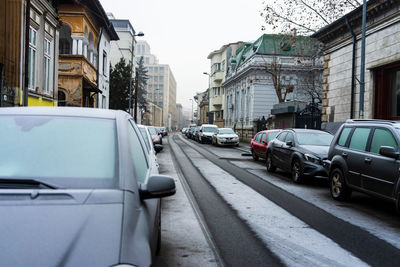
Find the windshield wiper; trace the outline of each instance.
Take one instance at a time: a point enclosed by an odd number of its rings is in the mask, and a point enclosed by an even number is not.
[[[37,180],[33,179],[18,179],[0,178],[0,189],[57,189],[57,186]]]

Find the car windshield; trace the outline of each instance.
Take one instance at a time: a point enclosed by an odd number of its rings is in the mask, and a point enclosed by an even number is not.
[[[115,120],[90,118],[45,116],[0,116],[0,177],[12,179],[44,179],[54,181],[55,184],[60,184],[67,186],[75,187],[78,180],[79,185],[93,186],[106,183],[111,184],[115,183],[106,180],[112,180],[116,178],[117,149],[116,144],[116,125]],[[104,180],[101,182],[90,183],[94,180]]]
[[[216,133],[218,129],[215,127],[204,127],[203,130],[203,132],[207,132]]]
[[[235,134],[235,132],[231,129],[221,129],[217,132],[220,134]]]
[[[297,134],[297,138],[300,145],[310,145],[325,146],[329,146],[333,138],[332,134],[321,132],[298,132]]]
[[[155,128],[153,127],[149,127],[148,129],[151,135],[157,135],[157,132]]]

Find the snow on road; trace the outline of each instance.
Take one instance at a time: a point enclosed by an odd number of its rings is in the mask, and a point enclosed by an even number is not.
[[[240,182],[228,173],[206,159],[193,149],[188,146],[185,151],[191,159],[193,163],[216,190],[233,209],[237,211],[240,218],[247,222],[250,227],[281,260],[286,264],[290,266],[366,266],[366,264],[338,245],[333,241],[311,228],[306,224],[264,197],[249,187]]]

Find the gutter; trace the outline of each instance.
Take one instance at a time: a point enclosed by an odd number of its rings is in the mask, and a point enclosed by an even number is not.
[[[356,56],[357,42],[357,38],[353,30],[350,25],[347,15],[345,18],[346,24],[352,36],[353,47],[352,52],[352,76],[351,89],[351,94],[350,119],[352,119],[354,118],[353,113],[354,115],[354,100],[355,86],[356,86],[355,82],[356,76],[355,78],[356,64]]]
[[[99,51],[100,53],[100,43],[103,33],[103,27],[101,27],[100,30],[97,46],[97,53],[98,57],[97,64],[97,87],[102,94],[102,92],[100,88],[99,89],[100,75],[100,68],[99,70],[100,64],[100,56],[101,58]],[[97,109],[99,106],[99,92],[96,93],[96,97]],[[104,65],[103,67],[104,70]],[[104,64],[104,62],[102,63]]]

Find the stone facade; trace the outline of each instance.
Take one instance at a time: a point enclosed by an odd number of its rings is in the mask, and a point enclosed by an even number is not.
[[[378,100],[378,89],[380,82],[378,78],[381,70],[387,66],[392,71],[396,71],[396,65],[400,64],[400,1],[383,1],[369,0],[368,4],[367,29],[366,34],[365,75],[364,114],[360,114],[360,85],[357,81],[352,95],[352,61],[353,49],[352,36],[346,24],[346,16],[319,31],[313,36],[325,43],[323,81],[322,122],[342,122],[350,118],[378,118],[391,119],[399,116],[399,114],[391,115],[387,112],[379,113],[376,107],[380,109],[382,105],[390,105],[390,99]],[[355,62],[356,70],[355,75],[358,80],[360,76],[361,54],[361,26],[362,6],[349,14],[347,18],[356,36],[356,55]],[[350,113],[353,106],[353,114]],[[388,86],[383,90],[388,90]]]

